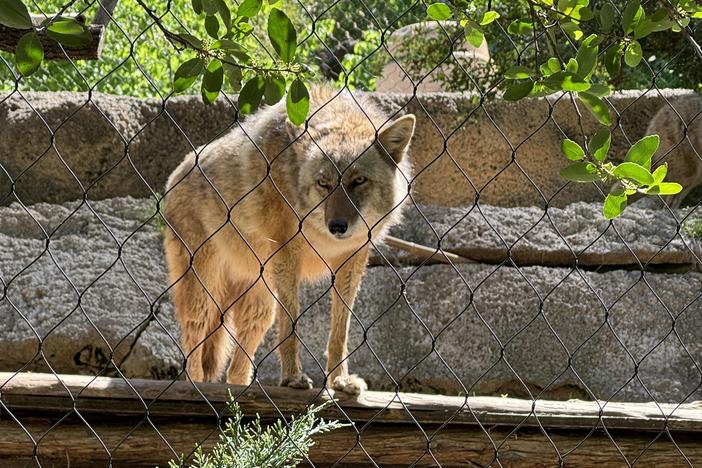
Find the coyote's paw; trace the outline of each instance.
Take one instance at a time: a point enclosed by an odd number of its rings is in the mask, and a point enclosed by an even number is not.
[[[363,379],[354,374],[345,377],[343,376],[337,376],[333,381],[332,386],[334,390],[341,391],[348,394],[353,395],[358,395],[367,389],[367,385]]]
[[[281,386],[284,386],[299,389],[311,389],[313,386],[313,382],[305,373],[300,373],[284,378],[281,383]]]

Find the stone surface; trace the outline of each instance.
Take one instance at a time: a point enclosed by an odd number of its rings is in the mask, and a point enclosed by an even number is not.
[[[472,207],[454,208],[412,205],[408,206],[404,222],[391,232],[397,237],[434,248],[438,247],[480,262],[495,263],[511,260],[520,265],[545,265],[562,266],[578,264],[582,266],[661,264],[692,264],[702,257],[697,240],[687,235],[685,229],[678,231],[679,225],[700,223],[699,210],[673,213],[665,209],[645,209],[643,203],[628,208],[622,215],[611,223],[602,217],[600,204],[579,202],[562,208],[549,208],[546,212],[538,207],[507,208],[481,205]]]
[[[679,401],[700,399],[702,351],[699,322],[702,317],[702,306],[698,300],[702,276],[697,273],[663,275],[621,271],[594,273],[547,267],[499,268],[483,265],[463,265],[455,269],[445,266],[398,269],[374,268],[366,276],[358,300],[351,335],[351,370],[367,378],[370,388],[394,389],[396,382],[403,389],[443,392],[507,393],[511,396],[527,396],[526,386],[541,397],[580,398],[596,396],[601,399]],[[301,338],[311,350],[321,350],[326,337],[322,330],[327,314],[325,301],[312,307],[300,322]],[[305,295],[306,304],[318,298],[318,289]],[[314,360],[307,354],[305,361],[307,369],[315,369]]]
[[[702,284],[702,274],[657,274],[635,271],[585,272],[571,268],[533,267],[512,268],[486,265],[369,268],[359,296],[351,327],[350,368],[367,379],[371,388],[446,392],[507,393],[513,396],[527,395],[527,389],[546,398],[593,397],[643,401],[653,399],[672,402],[700,398],[702,351],[702,307],[698,299]],[[113,360],[126,376],[171,377],[177,374],[183,358],[177,347],[178,328],[169,302],[158,226],[149,221],[156,209],[150,201],[122,198],[88,203],[40,204],[25,209],[17,204],[0,209],[0,276],[3,292],[0,298],[0,370],[46,370],[43,357],[56,372],[115,373],[108,364],[113,347]],[[302,293],[303,312],[299,326],[305,368],[319,386],[328,330],[328,284],[324,282]],[[271,333],[257,355],[261,382],[274,384],[279,376],[274,337]]]
[[[48,370],[47,365],[58,372],[92,373],[104,370],[112,374],[116,363],[126,376],[163,378],[174,376],[182,358],[172,338],[159,324],[165,324],[170,332],[176,329],[171,305],[163,296],[166,280],[160,234],[153,226],[142,226],[156,210],[147,203],[123,198],[85,204],[76,202],[63,205],[39,204],[25,209],[16,204],[0,209],[0,282],[4,290],[0,297],[0,314],[2,318],[0,364],[3,370],[17,370],[28,364],[25,370]],[[157,320],[150,320],[156,314]]]
[[[420,93],[445,91],[438,76],[452,76],[452,73],[461,73],[470,72],[475,66],[489,61],[490,55],[486,40],[476,49],[465,38],[464,29],[455,21],[428,21],[407,25],[391,32],[387,40],[387,51],[381,49],[378,53],[382,54],[386,63],[376,85],[378,92],[412,93],[415,85]],[[428,47],[435,55],[425,53]]]
[[[80,199],[86,189],[90,200],[128,195],[142,197],[162,191],[167,176],[192,148],[207,142],[236,124],[235,109],[222,99],[210,107],[202,104],[199,96],[172,97],[164,104],[158,100],[144,100],[95,93],[90,101],[81,93],[29,93],[23,93],[32,107],[17,94],[3,100],[0,109],[0,206],[15,201],[12,188],[24,203],[55,202]],[[580,141],[579,119],[568,100],[530,99],[518,102],[491,100],[479,107],[474,95],[455,93],[431,93],[417,95],[375,93],[374,98],[388,112],[412,112],[418,117],[416,134],[411,148],[415,175],[412,184],[415,198],[419,203],[452,206],[472,204],[478,195],[481,203],[502,206],[563,206],[576,201],[602,201],[602,196],[592,184],[565,184],[557,172],[566,163],[559,150],[559,141],[564,135]],[[627,148],[625,136],[633,141],[642,136],[651,117],[664,103],[664,98],[692,96],[692,91],[669,90],[660,92],[623,92],[608,99],[621,115],[612,146],[613,154],[622,156]],[[585,112],[581,121],[587,133],[592,135],[598,125]],[[56,133],[53,146],[49,129]]]

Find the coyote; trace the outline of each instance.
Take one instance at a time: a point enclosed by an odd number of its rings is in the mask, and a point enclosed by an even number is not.
[[[692,97],[679,98],[663,106],[653,117],[646,131],[646,135],[655,134],[660,135],[660,146],[653,162],[654,167],[667,162],[668,166],[667,180],[680,183],[684,188],[680,193],[665,199],[669,206],[673,208],[678,208],[686,197],[697,186],[702,182],[702,97],[696,95]]]
[[[189,377],[196,381],[218,381],[232,355],[226,378],[230,384],[248,384],[251,380],[255,351],[269,328],[277,321],[282,386],[311,389],[312,381],[302,370],[295,328],[300,310],[299,287],[303,283],[332,276],[331,325],[327,348],[327,386],[355,395],[367,388],[364,380],[348,373],[347,340],[351,311],[366,266],[370,241],[380,241],[389,227],[399,222],[403,203],[408,197],[410,171],[407,150],[414,131],[415,117],[408,114],[391,122],[366,97],[320,85],[310,89],[310,117],[306,127],[297,128],[287,120],[284,102],[260,110],[228,134],[186,156],[167,181],[164,214],[168,226],[164,243],[176,313],[182,332],[181,340]]]

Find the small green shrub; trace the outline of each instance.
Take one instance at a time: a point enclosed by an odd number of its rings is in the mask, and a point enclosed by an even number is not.
[[[244,417],[237,403],[230,395],[229,409],[233,416],[227,421],[218,441],[209,454],[204,452],[201,445],[197,447],[192,464],[188,465],[182,460],[171,460],[168,468],[178,468],[186,466],[197,468],[279,468],[294,467],[305,459],[314,443],[311,436],[328,432],[349,425],[334,421],[326,421],[316,415],[332,402],[326,402],[317,406],[310,406],[304,414],[299,417],[292,417],[288,424],[279,419],[271,425],[263,427],[259,415],[250,423],[244,423]]]

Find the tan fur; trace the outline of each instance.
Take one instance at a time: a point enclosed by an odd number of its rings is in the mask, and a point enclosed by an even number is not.
[[[334,275],[327,369],[327,383],[342,391],[357,393],[366,388],[362,380],[347,373],[347,337],[351,312],[367,260],[370,234],[377,242],[388,228],[400,220],[400,209],[407,196],[410,167],[405,153],[414,129],[414,116],[406,116],[392,122],[365,98],[324,86],[311,88],[311,109],[308,129],[295,127],[287,121],[283,102],[260,111],[230,133],[187,156],[168,179],[164,213],[168,226],[164,244],[189,377],[194,380],[218,381],[234,348],[226,382],[234,384],[249,384],[256,349],[275,319],[278,323],[279,353],[282,371],[281,384],[307,389],[312,382],[302,371],[295,328],[300,311],[299,285]],[[332,220],[348,222],[348,230],[335,236],[330,232]]]
[[[665,104],[652,119],[646,131],[646,135],[655,134],[660,135],[660,146],[653,159],[652,168],[668,162],[668,174],[665,181],[678,182],[683,186],[683,190],[678,195],[662,197],[672,208],[677,208],[691,191],[702,182],[702,97],[697,96],[671,100],[671,105]],[[687,136],[685,131],[687,126]]]

